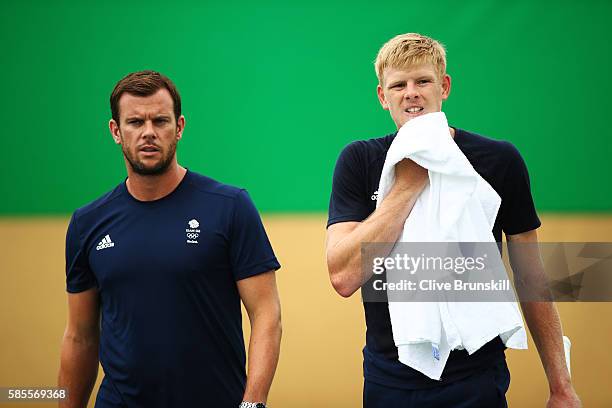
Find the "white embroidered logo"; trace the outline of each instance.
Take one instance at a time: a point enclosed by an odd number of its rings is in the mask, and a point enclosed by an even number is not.
[[[191,219],[188,223],[189,228],[185,229],[187,238],[186,242],[190,244],[198,244],[197,237],[198,239],[200,231],[198,228],[200,224],[199,223],[196,219]]]
[[[114,247],[115,244],[112,241],[109,234],[107,234],[98,244],[96,247],[97,252],[98,251],[103,249],[108,248]]]
[[[378,197],[378,190],[376,190],[371,197],[372,202],[373,201],[376,201]]]

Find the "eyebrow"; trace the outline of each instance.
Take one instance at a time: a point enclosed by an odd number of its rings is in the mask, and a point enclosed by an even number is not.
[[[141,120],[143,119],[142,115],[134,114],[133,115],[127,116],[125,120],[127,121],[132,120]],[[171,115],[169,114],[161,113],[153,116],[153,119],[167,119],[171,117]]]
[[[406,82],[406,80],[397,80],[389,82],[387,86],[390,87],[391,87],[402,84]]]
[[[415,82],[416,81],[426,79],[431,80],[435,80],[435,75],[427,73],[423,73],[425,74],[418,75],[414,77]],[[405,79],[399,79],[394,81],[390,81],[387,86],[392,87],[397,85],[406,83],[408,81]]]

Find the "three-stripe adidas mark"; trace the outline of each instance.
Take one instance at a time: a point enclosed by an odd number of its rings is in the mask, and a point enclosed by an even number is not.
[[[114,247],[114,243],[112,242],[109,234],[107,234],[99,243],[96,247],[96,250],[99,250],[107,248]]]

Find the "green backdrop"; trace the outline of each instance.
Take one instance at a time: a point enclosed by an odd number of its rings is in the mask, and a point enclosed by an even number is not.
[[[453,89],[444,109],[452,125],[514,143],[523,154],[530,171],[534,196],[539,210],[580,211],[612,211],[610,106],[612,61],[611,2],[452,2],[279,2],[141,2],[130,4],[114,1],[94,5],[66,2],[51,5],[28,2],[3,5],[0,21],[2,56],[0,71],[3,78],[1,188],[0,215],[68,213],[112,188],[126,176],[121,154],[108,133],[108,97],[116,81],[129,72],[142,69],[156,69],[173,78],[182,95],[187,127],[179,148],[179,161],[185,166],[225,182],[247,188],[262,211],[324,211],[327,206],[334,163],[343,146],[353,140],[381,136],[394,130],[390,117],[379,107],[375,94],[376,79],[372,63],[379,46],[395,34],[412,31],[428,34],[446,44]]]

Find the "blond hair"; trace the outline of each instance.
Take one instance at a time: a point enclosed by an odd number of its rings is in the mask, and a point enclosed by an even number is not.
[[[405,68],[414,65],[418,65],[426,63],[430,63],[434,66],[438,79],[442,79],[446,72],[446,52],[443,45],[439,42],[429,37],[416,33],[406,33],[394,37],[384,44],[379,51],[375,61],[375,71],[381,86],[383,82],[383,74],[386,68]]]

